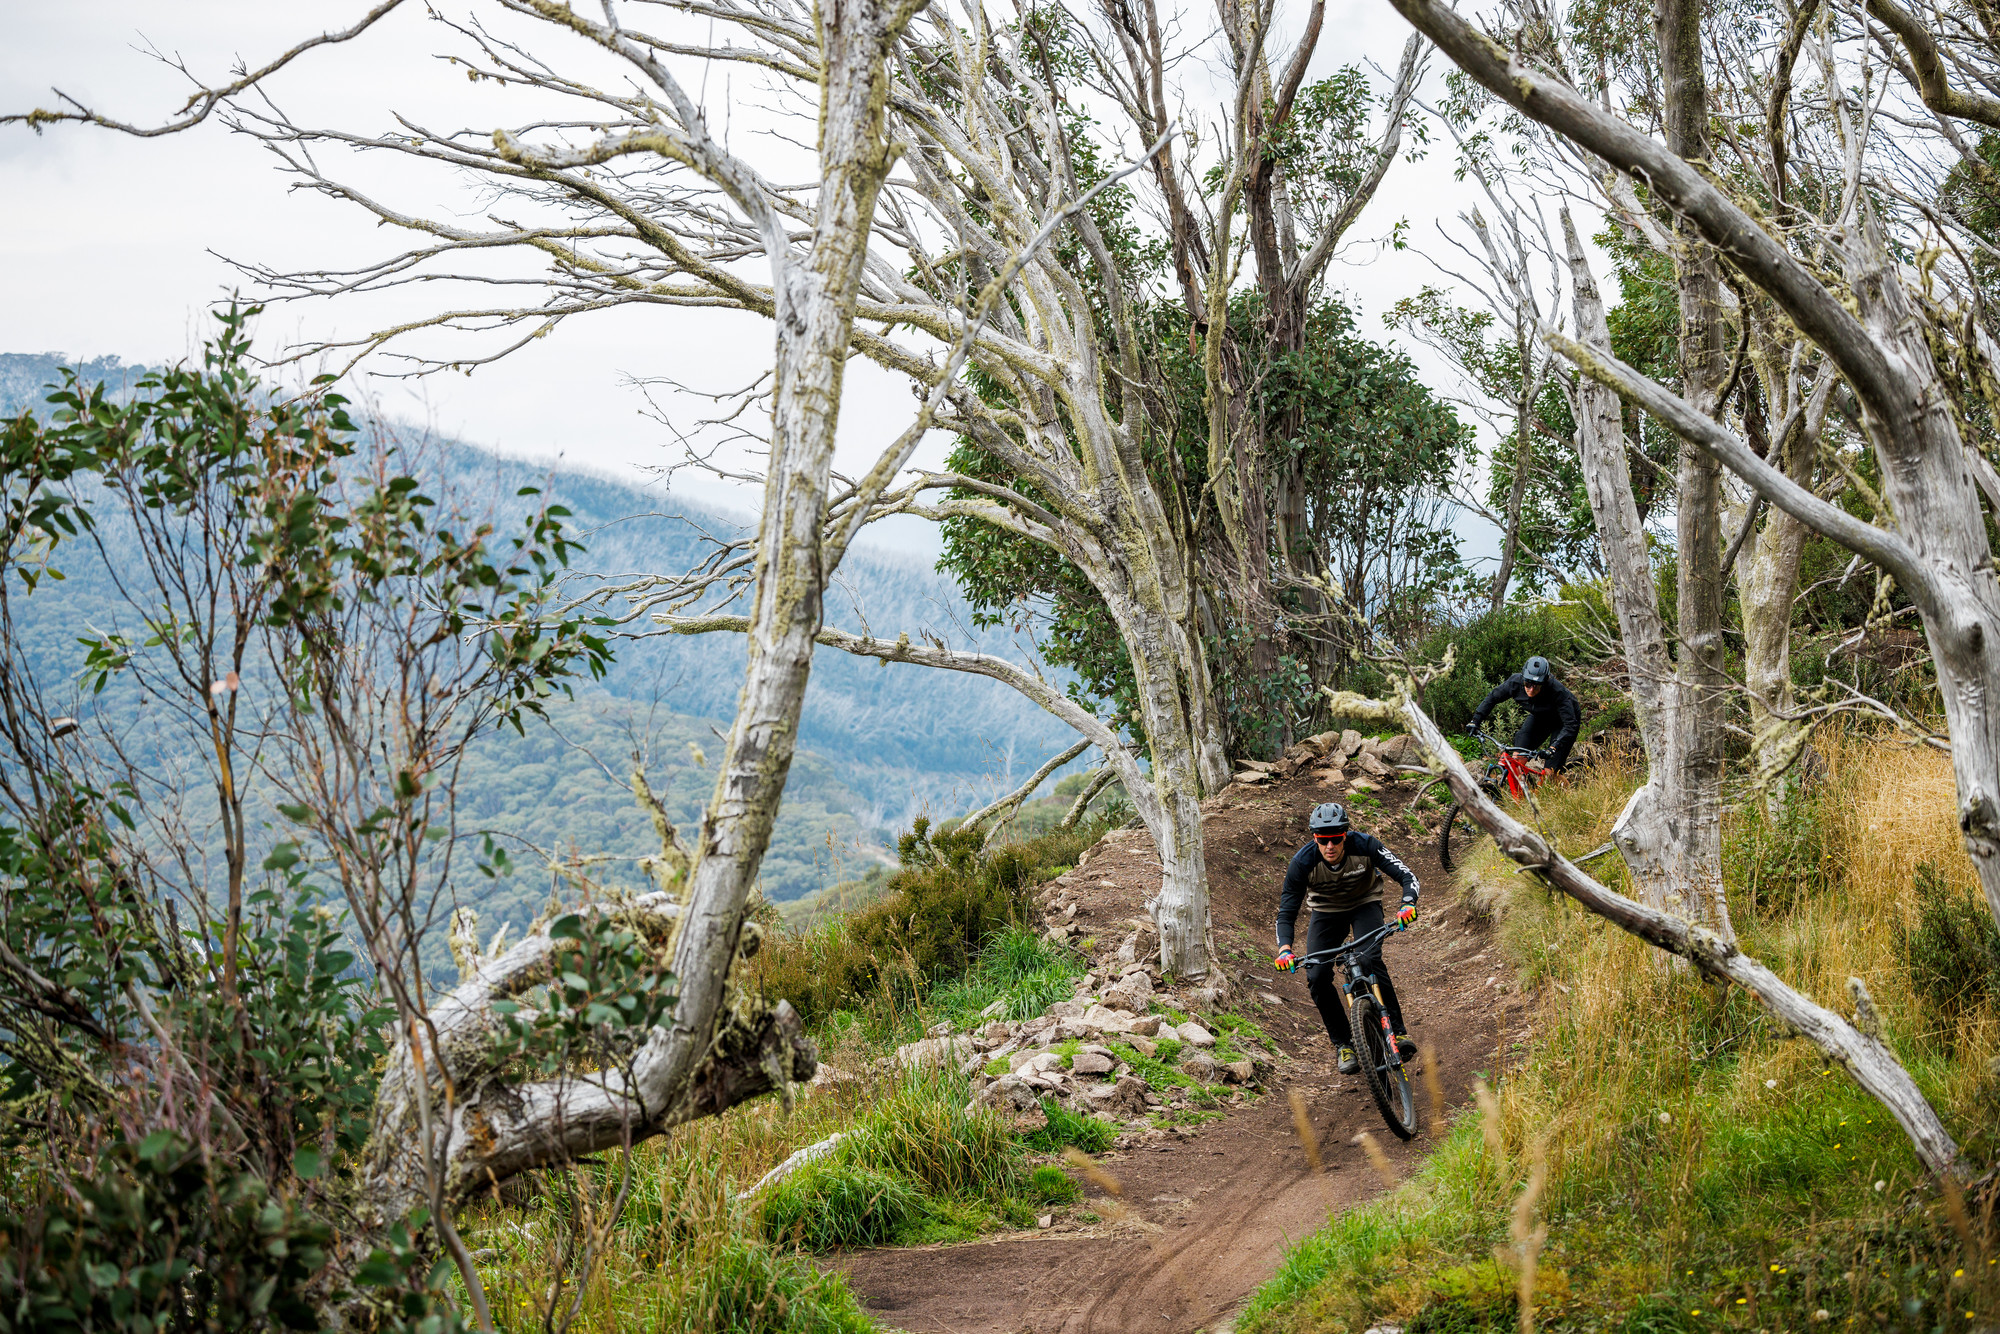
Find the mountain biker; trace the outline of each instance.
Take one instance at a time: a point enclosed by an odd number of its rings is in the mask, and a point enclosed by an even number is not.
[[[1511,741],[1514,747],[1533,750],[1548,746],[1541,753],[1550,772],[1561,771],[1567,764],[1570,751],[1580,731],[1581,711],[1575,696],[1554,677],[1546,657],[1530,656],[1523,669],[1496,686],[1474,711],[1467,730],[1475,732],[1483,728],[1487,716],[1504,701],[1511,699],[1523,705],[1528,715]]]
[[[1276,920],[1276,940],[1281,948],[1273,966],[1287,973],[1299,966],[1291,948],[1301,904],[1311,912],[1306,939],[1306,956],[1333,949],[1352,934],[1358,938],[1384,926],[1381,882],[1385,874],[1402,888],[1398,919],[1406,925],[1416,920],[1419,883],[1413,872],[1377,839],[1350,829],[1347,811],[1340,803],[1320,803],[1308,817],[1312,840],[1290,858]],[[1330,960],[1307,965],[1307,986],[1336,1048],[1339,1071],[1348,1075],[1358,1071],[1351,1028]],[[1380,980],[1382,1000],[1389,1015],[1399,1050],[1406,1059],[1417,1051],[1407,1034],[1397,994],[1381,958],[1380,944],[1355,962]]]

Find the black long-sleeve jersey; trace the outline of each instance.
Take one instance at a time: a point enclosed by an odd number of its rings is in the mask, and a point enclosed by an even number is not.
[[[1525,692],[1525,676],[1516,673],[1494,688],[1475,710],[1471,720],[1474,727],[1482,726],[1488,715],[1504,701],[1512,698],[1537,719],[1559,719],[1560,729],[1549,745],[1574,740],[1580,731],[1581,721],[1580,707],[1574,694],[1552,677],[1543,683],[1541,693],[1531,698]]]
[[[1276,940],[1281,947],[1293,944],[1297,917],[1302,906],[1314,912],[1348,911],[1380,897],[1380,881],[1385,875],[1401,887],[1405,901],[1416,902],[1420,889],[1418,879],[1406,864],[1375,837],[1357,832],[1349,832],[1341,862],[1328,863],[1315,843],[1309,842],[1291,857],[1282,889],[1276,922]]]

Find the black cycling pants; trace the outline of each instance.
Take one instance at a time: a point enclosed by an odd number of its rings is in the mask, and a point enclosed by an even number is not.
[[[1348,939],[1351,932],[1357,939],[1381,928],[1385,921],[1384,906],[1378,899],[1347,912],[1313,912],[1308,926],[1305,953],[1309,955],[1333,948]],[[1352,1031],[1331,961],[1310,964],[1306,971],[1308,990],[1335,1045],[1351,1045]],[[1403,1034],[1406,1030],[1396,991],[1385,966],[1381,964],[1380,942],[1356,963],[1379,979],[1382,997],[1395,1032]]]
[[[1514,735],[1512,745],[1525,749],[1539,749],[1550,736],[1558,732],[1562,725],[1559,717],[1539,717],[1531,713]],[[1550,769],[1560,771],[1565,767],[1576,736],[1570,733],[1555,744],[1548,763]]]

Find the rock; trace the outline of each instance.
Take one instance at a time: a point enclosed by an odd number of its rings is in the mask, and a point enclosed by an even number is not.
[[[971,1038],[938,1036],[896,1048],[895,1063],[905,1069],[956,1067],[974,1053]]]
[[[1022,1025],[1020,1031],[1021,1035],[1026,1036],[1045,1032],[1054,1026],[1055,1022],[1052,1018],[1046,1015],[1041,1015],[1026,1021]]]
[[[1222,1073],[1220,1064],[1207,1052],[1197,1050],[1183,1056],[1178,1066],[1182,1072],[1205,1083],[1221,1083]]]
[[[1049,1033],[1048,1040],[1052,1042],[1062,1042],[1082,1039],[1095,1036],[1100,1030],[1095,1026],[1081,1019],[1061,1021]]]
[[[1258,991],[1257,996],[1265,1005],[1278,1006],[1285,1004],[1284,998],[1274,993],[1267,991]]]
[[[958,1068],[960,1074],[969,1076],[978,1074],[989,1061],[989,1057],[983,1053],[975,1051],[961,1062]]]
[[[1059,925],[1050,927],[1044,934],[1044,940],[1051,944],[1058,945],[1063,945],[1067,943],[1070,928],[1066,926]]]
[[[1055,1020],[1079,1018],[1085,1014],[1088,1007],[1082,1001],[1073,1000],[1056,1002],[1046,1008],[1045,1015]]]
[[[1178,1039],[1187,1045],[1198,1048],[1212,1048],[1217,1040],[1212,1033],[1193,1020],[1178,1026],[1175,1032]]]
[[[1377,786],[1373,783],[1365,779],[1356,781],[1350,785],[1350,791],[1359,793],[1362,792],[1373,792]]]
[[[1144,1014],[1150,1006],[1154,993],[1150,978],[1143,970],[1130,973],[1104,994],[1102,1004],[1105,1008],[1127,1012],[1134,1015]]]
[[[1033,1055],[1027,1064],[1027,1068],[1037,1073],[1045,1073],[1061,1069],[1063,1057],[1054,1051],[1042,1051]]]
[[[1262,784],[1269,781],[1269,774],[1252,770],[1235,773],[1232,781],[1238,784],[1251,785]]]
[[[968,1107],[988,1107],[1004,1113],[1016,1113],[1040,1107],[1036,1092],[1018,1074],[1010,1074],[993,1081],[975,1095]]]
[[[1257,772],[1268,773],[1272,771],[1275,766],[1270,763],[1248,759],[1238,759],[1238,768]]]
[[[953,1032],[953,1026],[947,1021],[942,1021],[928,1028],[927,1033],[932,1036],[950,1036]]]
[[[1013,1024],[1004,1020],[998,1020],[988,1024],[983,1034],[987,1040],[996,1042],[1008,1040],[1014,1035],[1015,1029]],[[1004,1005],[1004,1002],[996,1002],[996,1005]]]
[[[1393,764],[1421,764],[1422,748],[1414,737],[1407,734],[1400,734],[1380,744],[1377,753],[1382,762]]]
[[[1046,1230],[1052,1227],[1053,1221],[1053,1215],[1049,1214],[1043,1214],[1037,1220],[1037,1229]]]
[[[1296,757],[1288,757],[1276,762],[1271,771],[1274,777],[1281,779],[1288,779],[1294,776],[1302,766],[1302,760]]]
[[[825,1089],[841,1082],[853,1082],[859,1078],[855,1074],[821,1063],[810,1080],[810,1086],[817,1089]]]
[[[1129,1013],[1100,1005],[1090,1007],[1080,1021],[1085,1027],[1102,1032],[1124,1033],[1132,1031],[1134,1016]]]
[[[1108,1055],[1085,1051],[1072,1058],[1071,1067],[1072,1073],[1079,1076],[1108,1074],[1113,1068],[1115,1061]]]
[[[1210,1013],[1226,1007],[1229,995],[1227,988],[1221,985],[1192,988],[1188,994],[1188,1008],[1204,1013]]]
[[[1355,757],[1355,765],[1365,773],[1377,779],[1388,779],[1391,775],[1391,770],[1378,758],[1365,752]]]
[[[1103,1083],[1084,1089],[1084,1097],[1093,1115],[1103,1115],[1110,1119],[1120,1119],[1121,1112],[1124,1116],[1144,1115],[1146,1087],[1144,1082],[1132,1076],[1126,1076],[1113,1083]]]
[[[1364,739],[1360,733],[1352,729],[1346,729],[1341,732],[1334,754],[1343,759],[1356,755],[1361,749]]]
[[[1222,1063],[1221,1068],[1226,1078],[1231,1082],[1242,1084],[1251,1082],[1255,1076],[1254,1063],[1247,1057],[1237,1061]]]
[[[1307,738],[1302,744],[1311,749],[1314,753],[1323,758],[1330,754],[1339,743],[1342,734],[1337,730],[1330,730]]]
[[[1127,1041],[1131,1047],[1142,1055],[1150,1058],[1156,1056],[1158,1048],[1156,1044],[1148,1038],[1135,1033],[1128,1036]]]
[[[1034,1049],[1026,1049],[1013,1053],[1009,1058],[1009,1066],[1010,1072],[1018,1072],[1029,1064],[1040,1052]]]
[[[1137,1015],[1130,1022],[1129,1030],[1130,1034],[1152,1037],[1160,1034],[1164,1021],[1160,1016],[1150,1015]]]
[[[1134,963],[1137,959],[1138,945],[1140,934],[1136,929],[1121,944],[1116,954],[1117,960],[1121,963]]]

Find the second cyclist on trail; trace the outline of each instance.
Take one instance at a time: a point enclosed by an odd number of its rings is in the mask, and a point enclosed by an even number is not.
[[[1277,968],[1288,972],[1297,966],[1292,948],[1298,914],[1302,906],[1310,912],[1305,951],[1307,957],[1338,946],[1352,933],[1357,939],[1385,925],[1381,883],[1385,876],[1400,885],[1402,903],[1397,917],[1406,925],[1416,920],[1419,883],[1413,872],[1374,836],[1350,830],[1347,812],[1340,803],[1318,805],[1308,818],[1312,840],[1290,858],[1276,919]],[[1349,1019],[1330,960],[1307,965],[1307,986],[1337,1050],[1338,1070],[1349,1075],[1358,1071]],[[1407,1059],[1417,1051],[1408,1034],[1394,985],[1381,961],[1379,944],[1359,962],[1380,980],[1382,1000],[1390,1018],[1399,1052]]]

